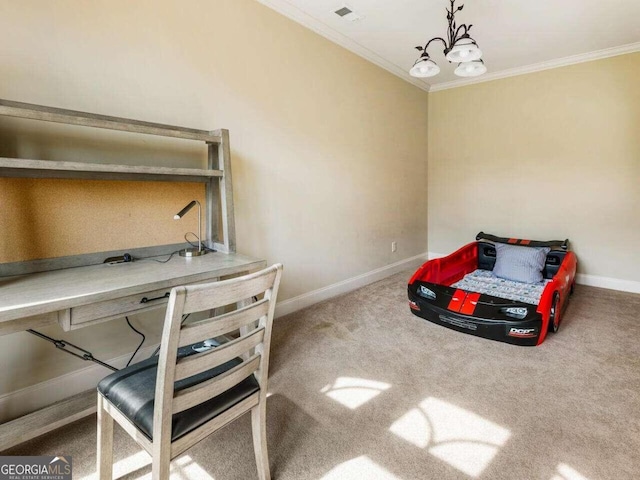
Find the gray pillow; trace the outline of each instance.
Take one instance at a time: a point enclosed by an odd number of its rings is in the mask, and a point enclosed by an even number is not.
[[[512,245],[496,243],[496,260],[493,272],[497,277],[520,282],[529,283],[540,283],[543,279],[542,270],[544,268],[546,257],[550,250],[548,247],[540,248]]]

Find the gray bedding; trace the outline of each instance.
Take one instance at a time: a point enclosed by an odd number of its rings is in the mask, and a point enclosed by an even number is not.
[[[451,285],[452,287],[479,293],[535,305],[539,303],[544,288],[550,280],[546,279],[538,283],[528,283],[518,282],[497,277],[491,271],[478,269],[468,274],[461,280]]]

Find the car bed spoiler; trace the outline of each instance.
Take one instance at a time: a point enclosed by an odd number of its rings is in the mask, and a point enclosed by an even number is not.
[[[566,251],[569,245],[569,240],[565,239],[564,241],[558,240],[544,241],[521,239],[500,237],[482,232],[479,232],[476,236],[476,240],[487,240],[493,242],[532,247],[542,247],[559,248]]]

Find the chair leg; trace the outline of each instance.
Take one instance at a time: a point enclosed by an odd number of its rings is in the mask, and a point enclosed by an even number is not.
[[[251,410],[253,441],[259,480],[271,480],[266,437],[266,397],[255,407]]]
[[[166,458],[165,459],[153,457],[152,462],[152,480],[169,480],[170,476],[170,459]]]
[[[169,480],[170,476],[171,450],[169,438],[164,444],[159,438],[154,438],[154,441],[152,449],[152,480]]]
[[[98,394],[97,417],[97,467],[99,480],[112,480],[113,472],[113,427],[114,421],[110,414],[103,407],[105,401],[102,395]]]

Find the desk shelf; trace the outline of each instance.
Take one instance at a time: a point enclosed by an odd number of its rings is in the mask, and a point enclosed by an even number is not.
[[[204,183],[213,178],[223,177],[223,170],[140,166],[58,161],[51,161],[20,159],[0,157],[0,175],[7,177],[42,178],[64,178],[102,180],[135,180],[200,182]]]

